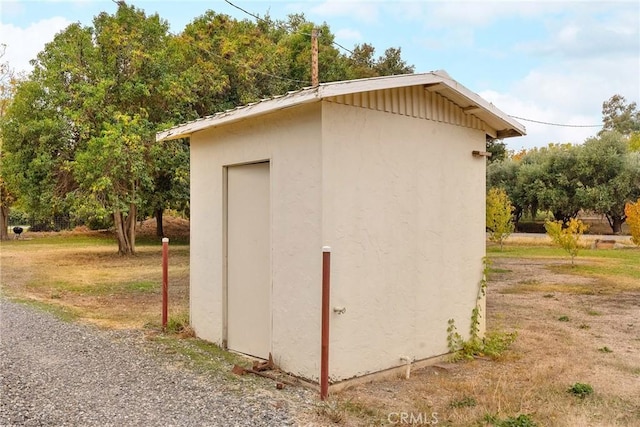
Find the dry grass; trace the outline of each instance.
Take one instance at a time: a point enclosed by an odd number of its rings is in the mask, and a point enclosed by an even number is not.
[[[397,413],[406,412],[420,420],[437,413],[438,425],[461,426],[500,425],[495,420],[504,421],[524,414],[539,426],[640,426],[640,324],[638,320],[640,296],[640,281],[635,280],[634,264],[640,264],[640,251],[601,254],[592,252],[593,258],[579,261],[585,266],[596,265],[601,267],[591,271],[567,268],[561,252],[544,249],[537,257],[523,258],[517,254],[494,254],[488,289],[488,326],[494,330],[517,330],[518,337],[512,347],[497,360],[477,360],[467,363],[447,364],[415,371],[409,381],[401,378],[356,387],[333,395],[331,405],[309,421],[322,425],[333,419],[339,419],[338,426],[397,425]],[[582,399],[567,391],[576,382],[590,384],[595,392]],[[615,271],[618,265],[628,265],[630,271]]]
[[[103,233],[78,231],[60,235],[27,233],[27,239],[2,242],[2,252],[0,260],[0,282],[3,293],[7,296],[44,303],[64,309],[79,319],[110,328],[141,328],[145,325],[159,325],[161,321],[161,290],[162,280],[160,243],[138,244],[136,257],[121,257],[117,255],[117,246],[112,237]],[[169,259],[169,307],[172,316],[182,316],[188,309],[189,246],[183,245],[171,245]],[[142,240],[152,241],[149,237],[141,233]]]

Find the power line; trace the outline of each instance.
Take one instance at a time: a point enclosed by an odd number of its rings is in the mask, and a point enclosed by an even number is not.
[[[268,21],[263,18],[262,18],[258,15],[252,13],[236,5],[230,1],[228,0],[223,0],[227,3],[233,7],[263,22],[267,22]]]
[[[258,15],[250,12],[241,7],[236,5],[228,0],[223,0],[228,4],[237,9],[254,18],[258,20],[267,23],[271,23]],[[332,44],[350,53],[352,55],[356,55],[353,51],[334,41],[332,41]],[[297,31],[296,33],[307,36],[311,37],[311,34],[305,32]],[[283,27],[291,32],[291,28],[285,25],[281,27]]]
[[[339,47],[348,52],[352,55],[355,55],[355,53],[351,50],[334,41],[332,41],[333,44]]]
[[[521,120],[534,123],[552,126],[562,127],[579,128],[591,128],[600,127],[604,126],[602,124],[596,125],[582,125],[566,124],[562,124],[528,119],[516,116],[509,116],[515,119]]]

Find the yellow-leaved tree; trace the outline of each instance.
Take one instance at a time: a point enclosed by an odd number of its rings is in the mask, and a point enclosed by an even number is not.
[[[574,258],[578,255],[579,246],[578,242],[582,234],[587,230],[588,226],[586,225],[579,219],[571,218],[564,228],[562,221],[553,221],[547,220],[545,223],[545,228],[552,241],[557,244],[570,254],[572,266],[574,264]]]
[[[632,242],[640,247],[640,198],[635,203],[629,202],[625,205],[625,209],[626,221],[630,229],[631,237]]]
[[[491,188],[487,194],[486,205],[486,227],[489,232],[489,240],[500,244],[500,248],[502,251],[504,240],[514,231],[514,225],[512,219],[512,213],[514,209],[508,196],[504,190],[500,188]]]

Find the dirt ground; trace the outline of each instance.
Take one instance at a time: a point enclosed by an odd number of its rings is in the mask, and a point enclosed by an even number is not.
[[[640,426],[640,283],[624,281],[613,283],[597,278],[567,274],[567,260],[557,258],[514,258],[493,256],[487,298],[487,327],[491,331],[517,332],[518,336],[512,347],[497,360],[482,359],[461,363],[447,363],[412,371],[410,380],[399,378],[362,385],[332,395],[328,402],[318,404],[311,412],[303,411],[299,417],[300,425],[316,426],[339,425],[344,426],[403,425],[401,416],[412,417],[415,425],[439,425],[462,426],[500,425],[493,420],[505,420],[525,414],[539,426]],[[141,245],[138,256],[131,259],[112,256],[117,246],[62,247],[51,253],[48,247],[38,245],[26,256],[15,242],[9,243],[13,249],[2,252],[2,282],[5,291],[12,290],[23,296],[82,310],[81,318],[110,328],[127,327],[143,328],[146,323],[158,323],[158,247]],[[186,309],[188,297],[188,262],[189,246],[171,248],[171,300],[182,310]],[[165,217],[165,230],[171,237],[188,235],[188,221]],[[592,385],[594,393],[582,399],[566,392],[575,382]],[[148,220],[140,226],[139,237],[152,240],[156,238],[154,220]],[[99,232],[77,230],[71,233],[92,235]],[[577,263],[595,261],[578,258]],[[24,238],[38,238],[26,232]]]
[[[489,417],[504,421],[524,413],[539,426],[640,426],[640,283],[632,292],[615,290],[595,278],[588,278],[556,272],[558,260],[510,258],[496,258],[493,264],[488,286],[487,309],[487,322],[489,330],[517,331],[518,336],[512,347],[497,360],[476,360],[464,363],[447,363],[413,371],[410,379],[399,378],[356,387],[337,394],[316,412],[320,415],[309,421],[323,426],[328,420],[347,426],[403,424],[399,415],[407,414],[419,425],[435,424],[456,426],[491,425]],[[594,394],[583,399],[567,392],[568,388],[577,382],[592,385]]]

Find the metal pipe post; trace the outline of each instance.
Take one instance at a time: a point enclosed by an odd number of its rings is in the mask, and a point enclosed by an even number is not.
[[[162,330],[166,331],[168,320],[168,252],[169,238],[163,238],[162,241]]]
[[[330,307],[330,266],[331,248],[327,246],[323,247],[322,278],[322,304],[321,309],[322,313],[321,318],[322,327],[321,336],[321,361],[320,384],[320,396],[321,400],[325,400],[328,396],[329,380],[329,329]]]

